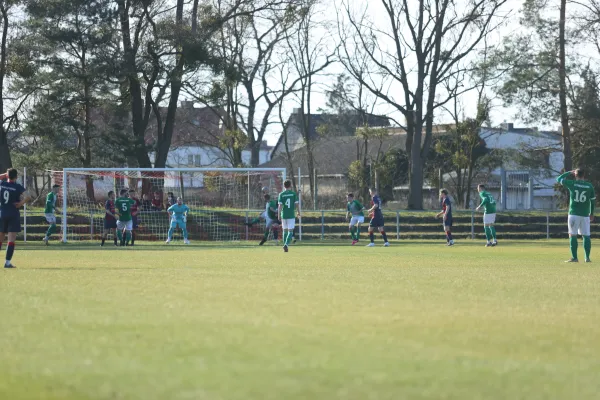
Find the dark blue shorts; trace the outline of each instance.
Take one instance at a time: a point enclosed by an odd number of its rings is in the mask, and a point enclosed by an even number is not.
[[[0,228],[1,232],[5,233],[17,233],[21,232],[20,215],[9,216],[0,218]]]
[[[369,226],[372,227],[377,228],[384,227],[384,220],[383,215],[375,215],[370,221]]]
[[[453,227],[452,226],[453,222],[452,217],[447,217],[445,221],[444,219],[443,226]]]
[[[104,229],[116,229],[117,227],[117,221],[114,219],[105,219],[104,222]]]
[[[135,229],[139,227],[139,220],[137,214],[136,216],[132,216],[132,225],[133,229]]]

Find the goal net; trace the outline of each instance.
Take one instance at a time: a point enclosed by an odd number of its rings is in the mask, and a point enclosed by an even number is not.
[[[229,241],[260,240],[264,232],[264,221],[249,228],[245,223],[259,216],[265,208],[263,190],[275,198],[281,190],[286,173],[284,169],[274,168],[264,169],[220,168],[148,169],[95,169],[66,169],[52,172],[54,181],[62,186],[58,204],[62,204],[62,210],[56,210],[61,220],[63,241],[100,240],[104,231],[105,207],[109,192],[113,191],[117,197],[122,188],[131,191],[131,196],[138,201],[137,226],[134,230],[136,241],[165,241],[171,223],[166,209],[180,197],[190,209],[187,219],[188,236],[190,241]],[[177,228],[173,241],[182,241],[182,234]],[[112,233],[107,239],[112,241]]]

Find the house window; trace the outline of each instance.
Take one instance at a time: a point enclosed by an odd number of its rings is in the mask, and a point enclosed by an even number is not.
[[[190,166],[194,165],[194,155],[190,154],[188,156],[188,165]]]
[[[201,156],[199,155],[194,155],[194,165],[198,167],[201,166]]]

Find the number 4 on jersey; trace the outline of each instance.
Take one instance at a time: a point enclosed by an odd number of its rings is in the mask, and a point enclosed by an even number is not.
[[[289,198],[285,201],[284,205],[285,203],[286,208],[290,208],[291,206],[290,200]]]

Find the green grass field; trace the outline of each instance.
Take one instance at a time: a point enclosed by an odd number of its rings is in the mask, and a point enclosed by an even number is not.
[[[600,397],[600,264],[563,264],[569,256],[567,239],[548,242],[502,242],[500,247],[484,249],[482,242],[460,242],[452,249],[440,243],[394,242],[390,248],[351,247],[347,243],[334,245],[296,245],[286,255],[279,247],[254,245],[150,246],[122,249],[55,244],[49,248],[19,243],[14,262],[20,269],[0,271],[0,399],[474,399],[591,399]]]

